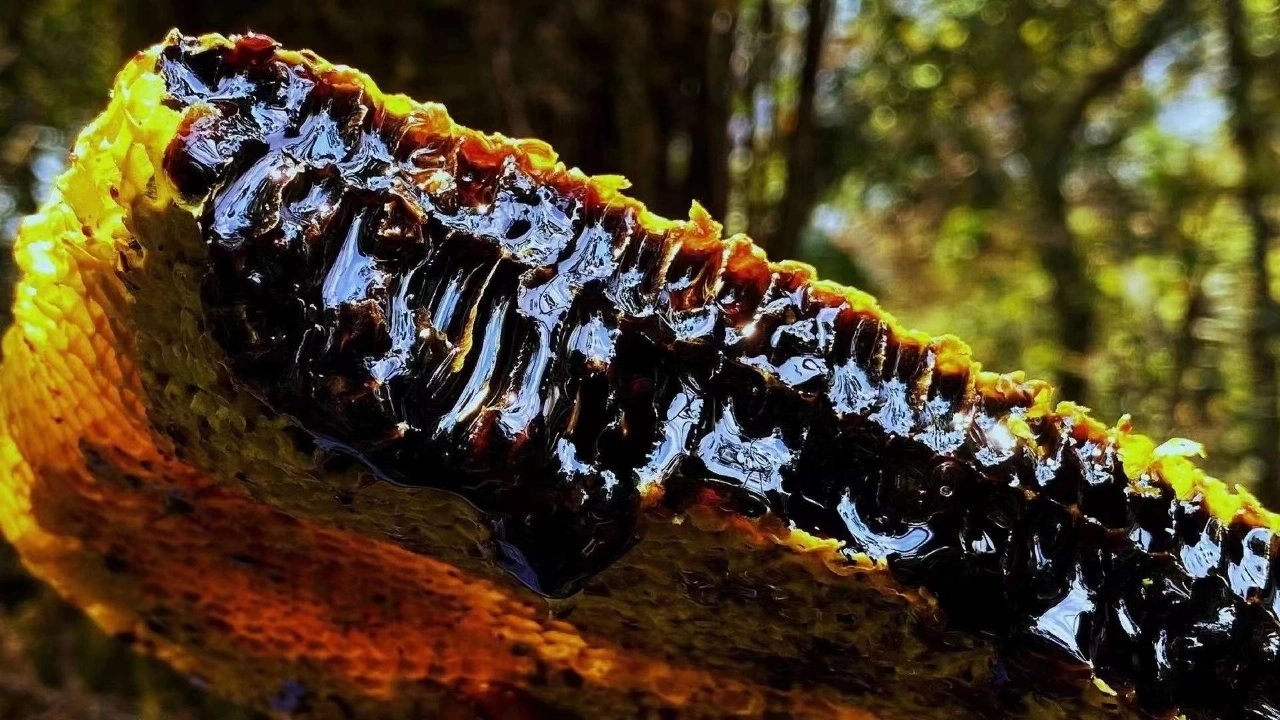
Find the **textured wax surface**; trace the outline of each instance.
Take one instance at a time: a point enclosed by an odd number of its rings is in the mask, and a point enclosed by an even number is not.
[[[658,219],[618,192],[621,183],[564,169],[544,144],[482,135],[453,124],[442,108],[382,94],[368,78],[260,38],[172,37],[125,68],[108,109],[82,136],[53,200],[24,226],[16,251],[21,277],[0,374],[0,525],[33,570],[102,623],[223,694],[256,708],[313,717],[1121,717],[1140,705],[1159,715],[1269,717],[1275,679],[1271,514],[1193,469],[1185,442],[1157,446],[1123,426],[1108,430],[1070,405],[1050,410],[1045,385],[980,372],[960,342],[908,333],[860,293],[817,280],[800,264],[771,264],[744,238],[720,239],[720,228],[695,207],[688,223]]]
[[[214,332],[240,380],[313,433],[358,455],[386,479],[458,491],[489,516],[505,567],[546,594],[566,594],[613,561],[643,533],[640,506],[649,493],[677,512],[696,502],[724,503],[746,514],[774,513],[817,537],[839,540],[848,552],[886,561],[900,583],[928,587],[954,625],[997,635],[1015,661],[1033,655],[1094,668],[1113,688],[1136,688],[1141,706],[1212,711],[1268,704],[1280,640],[1271,599],[1272,531],[1242,516],[1223,524],[1197,497],[1179,501],[1170,485],[1131,486],[1112,439],[1078,428],[1072,415],[1031,414],[1035,388],[1003,393],[976,389],[968,362],[939,363],[947,347],[899,332],[877,312],[817,286],[805,267],[769,265],[742,240],[723,241],[706,218],[670,228],[643,222],[634,204],[608,202],[589,182],[532,175],[514,156],[472,151],[410,118],[387,114],[356,85],[335,85],[274,57],[271,45],[166,52],[160,67],[179,106],[212,103],[184,127],[166,162],[170,175],[187,197],[205,201],[200,225],[211,250],[205,297]],[[1035,446],[1016,438],[1013,423],[1024,423]]]

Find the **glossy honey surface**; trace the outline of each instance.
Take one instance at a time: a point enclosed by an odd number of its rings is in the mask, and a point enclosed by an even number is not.
[[[160,518],[204,518],[206,538],[169,554],[178,560],[211,543],[244,574],[261,573],[274,549],[288,548],[298,569],[366,543],[334,523],[304,516],[300,525],[251,498],[270,483],[241,475],[249,496],[230,493],[212,516],[187,497],[199,486],[218,499],[227,491],[200,478],[215,467],[195,447],[203,438],[252,438],[255,428],[204,407],[173,371],[187,364],[260,402],[265,424],[297,426],[287,452],[350,458],[399,499],[441,489],[467,502],[484,528],[484,558],[540,595],[581,600],[577,632],[606,626],[589,599],[630,565],[651,562],[669,520],[709,512],[743,527],[774,527],[850,568],[865,568],[937,612],[941,632],[974,638],[993,663],[963,683],[970,712],[1027,711],[997,697],[1030,686],[1090,687],[1093,677],[1129,705],[1157,715],[1271,717],[1280,652],[1272,568],[1274,516],[1190,468],[1180,444],[1160,446],[1121,428],[1106,429],[1070,405],[1049,409],[1045,385],[981,372],[959,341],[907,332],[861,294],[820,281],[802,264],[769,262],[743,237],[721,239],[719,226],[696,207],[687,223],[661,220],[618,192],[618,184],[563,169],[543,145],[494,139],[455,127],[439,108],[382,96],[363,77],[249,36],[229,42],[174,37],[145,59],[152,97],[170,113],[147,161],[166,177],[130,193],[161,208],[154,215],[131,204],[97,272],[124,282],[97,317],[165,344],[138,307],[163,306],[166,281],[192,293],[176,313],[208,342],[212,359],[153,358],[130,347],[70,353],[94,361],[76,372],[92,379],[105,354],[141,366],[142,388],[99,422],[131,418],[133,436],[67,430],[87,475],[63,531],[124,569],[146,530],[124,531],[110,512],[89,520],[97,487],[159,486],[161,477],[189,477],[174,494],[152,496]],[[505,598],[487,627],[497,628],[537,603],[488,579],[460,579],[456,592],[429,578],[451,566],[406,550],[393,514],[368,540],[361,569],[302,576],[368,589],[385,554],[417,567],[396,578],[404,602],[421,583],[469,613],[477,591]],[[882,668],[901,675],[883,687],[909,687],[911,664],[866,656],[867,644],[831,645],[823,637],[798,653],[834,674],[820,683],[847,692]],[[836,712],[810,697],[799,665],[772,677],[743,712]],[[32,488],[57,464],[55,449],[41,455],[23,404],[9,404],[7,425]],[[715,615],[728,585],[704,574],[701,555],[674,592]],[[606,644],[588,686],[624,692],[626,648]],[[448,664],[430,681],[472,699],[459,681],[507,671],[500,641],[483,673]],[[753,687],[766,660],[744,661],[725,649],[677,656],[682,664],[725,663]],[[194,266],[160,271],[166,238],[192,234]],[[35,312],[49,316],[37,241],[24,246]],[[10,344],[8,384],[23,355],[48,357],[31,323]],[[150,632],[192,653],[192,635],[144,613]],[[812,611],[841,616],[863,600],[841,600],[839,580]],[[469,514],[442,500],[432,523],[467,523]],[[521,696],[531,709],[566,701],[557,690]],[[89,391],[58,374],[40,384],[53,393]],[[738,681],[712,675],[687,679],[691,693]],[[445,621],[425,636],[466,652]],[[621,635],[660,653],[663,643],[632,627]],[[529,672],[512,667],[503,687],[524,688]],[[326,475],[294,479],[323,495]],[[754,600],[779,587],[737,584]],[[342,606],[353,613],[379,604],[371,596]],[[639,655],[629,661],[665,667],[670,658]],[[947,656],[945,636],[919,646]],[[297,570],[274,576],[282,589],[297,581]],[[788,601],[782,593],[777,623],[787,624]],[[30,498],[11,517],[37,511]],[[807,629],[779,631],[792,643]]]

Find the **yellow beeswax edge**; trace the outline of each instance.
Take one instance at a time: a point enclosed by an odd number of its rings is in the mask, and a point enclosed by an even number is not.
[[[45,309],[52,307],[64,311],[75,307],[84,291],[84,276],[73,271],[70,255],[98,262],[105,268],[115,267],[117,248],[131,237],[124,223],[127,206],[141,198],[158,207],[173,200],[173,187],[154,170],[162,165],[164,151],[177,129],[181,115],[161,104],[166,94],[164,80],[153,72],[159,50],[159,45],[137,55],[117,74],[107,109],[93,120],[77,137],[67,169],[58,179],[39,212],[23,220],[13,249],[19,279],[14,290],[13,324],[18,331],[4,334],[3,357],[18,355],[20,342],[62,344],[65,352],[66,334],[57,331]],[[5,426],[6,394],[0,394],[0,530],[15,543],[49,543],[53,538],[38,536],[27,494],[30,483],[29,472]]]

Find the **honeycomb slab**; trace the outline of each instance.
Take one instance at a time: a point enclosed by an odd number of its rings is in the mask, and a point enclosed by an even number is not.
[[[821,280],[803,263],[771,262],[744,236],[729,236],[695,203],[687,221],[661,219],[624,194],[625,180],[569,170],[547,145],[458,127],[441,106],[383,93],[367,76],[257,35],[186,37],[175,32],[122,70],[107,110],[82,133],[52,199],[23,225],[15,252],[22,273],[0,367],[0,525],[30,567],[104,626],[250,707],[301,717],[653,717],[657,718],[1280,717],[1280,628],[1273,571],[1278,517],[1195,468],[1196,443],[1162,443],[1094,420],[1072,403],[1053,405],[1048,384],[983,371],[960,340],[908,331],[861,292]]]

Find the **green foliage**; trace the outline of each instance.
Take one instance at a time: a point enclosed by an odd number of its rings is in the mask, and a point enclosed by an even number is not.
[[[1082,399],[1106,419],[1132,412],[1139,427],[1158,435],[1194,435],[1214,450],[1208,465],[1224,477],[1250,484],[1256,475],[1251,402],[1256,383],[1244,359],[1252,312],[1247,291],[1258,271],[1249,264],[1253,235],[1244,220],[1236,192],[1244,171],[1229,126],[1232,78],[1218,6],[1136,0],[1109,2],[867,0],[849,26],[835,29],[832,98],[823,104],[828,131],[846,136],[850,152],[826,156],[843,177],[823,197],[832,241],[856,256],[886,306],[922,329],[960,334],[993,369],[1023,368],[1041,377],[1059,377],[1075,362],[1087,381]],[[1072,275],[1060,272],[1064,258],[1078,261],[1084,281],[1071,287],[1094,306],[1090,342],[1066,353],[1057,326],[1064,321],[1058,287]],[[1250,5],[1250,46],[1259,63],[1276,54],[1277,12],[1267,3]],[[1250,96],[1257,115],[1271,119],[1280,111],[1274,79],[1260,76]],[[1073,254],[1046,252],[1055,227],[1069,236]],[[1267,188],[1278,187],[1274,161],[1258,158]]]

